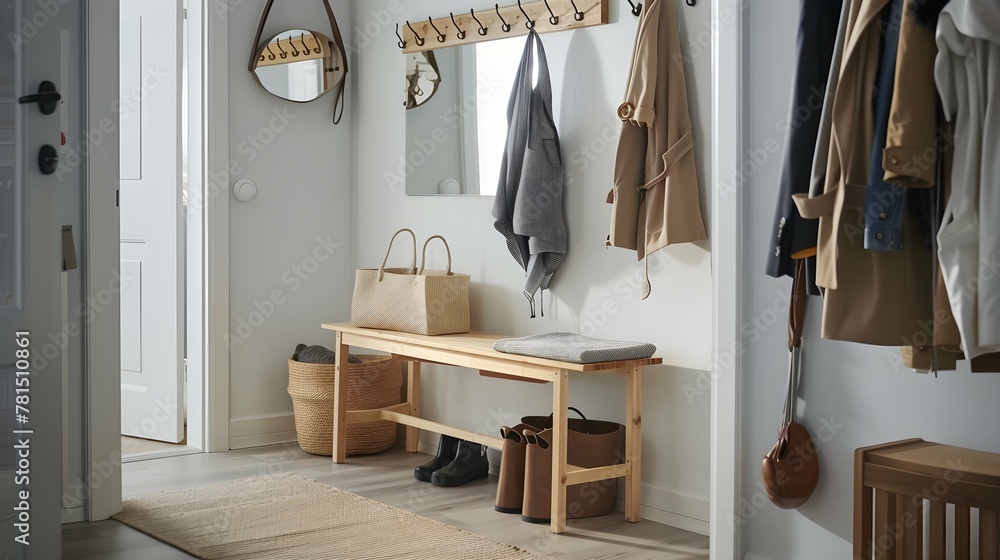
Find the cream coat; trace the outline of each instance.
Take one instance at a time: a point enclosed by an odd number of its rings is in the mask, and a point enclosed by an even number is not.
[[[635,250],[639,260],[670,244],[707,240],[700,204],[692,130],[689,113],[683,61],[673,0],[648,0],[640,19],[626,93],[618,112],[623,124],[618,148],[613,191],[609,193],[607,201],[614,204],[608,245]],[[649,292],[648,281],[645,296]]]
[[[955,123],[956,141],[954,149],[955,162],[952,172],[952,192],[946,207],[943,224],[938,234],[939,258],[948,294],[961,336],[962,345],[967,357],[974,358],[988,352],[1000,351],[1000,208],[1000,107],[996,102],[1000,94],[1000,7],[995,0],[952,0],[942,12],[937,33],[938,55],[935,66],[935,78],[946,116]]]

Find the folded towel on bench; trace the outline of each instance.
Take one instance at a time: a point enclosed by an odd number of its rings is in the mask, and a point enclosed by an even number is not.
[[[529,356],[573,363],[596,363],[632,360],[649,358],[656,352],[654,344],[597,339],[573,333],[547,333],[525,337],[502,339],[495,342],[493,349],[499,352]]]

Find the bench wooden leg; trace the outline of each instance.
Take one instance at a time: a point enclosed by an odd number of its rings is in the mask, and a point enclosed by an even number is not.
[[[551,519],[551,533],[564,533],[566,525],[566,492],[568,413],[568,371],[563,370],[557,373],[553,380],[553,419],[552,454]]]
[[[409,414],[414,417],[419,417],[420,391],[420,370],[421,364],[417,361],[407,361],[407,400],[409,404]],[[418,452],[420,429],[415,427],[408,426],[406,429],[406,451],[413,453]]]
[[[343,344],[343,334],[338,331],[336,335],[336,344],[335,348],[336,358],[334,400],[334,407],[332,457],[334,463],[342,464],[346,462],[346,423],[347,403],[346,370],[349,360],[349,346]]]
[[[872,560],[873,550],[872,546],[873,530],[873,489],[863,484],[864,476],[865,453],[864,449],[859,449],[855,451],[854,464],[854,479],[853,554],[854,560]]]
[[[641,498],[640,494],[641,484],[641,367],[634,367],[629,370],[627,375],[626,404],[626,459],[629,469],[626,479],[625,517],[627,522],[634,523],[640,521]]]
[[[996,511],[980,509],[979,524],[980,558],[987,559],[995,559],[1000,558],[1000,514]]]

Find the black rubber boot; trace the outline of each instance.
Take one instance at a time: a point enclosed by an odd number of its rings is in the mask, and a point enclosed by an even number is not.
[[[431,482],[432,473],[437,470],[446,466],[454,460],[457,454],[459,441],[457,438],[445,435],[441,435],[436,456],[432,461],[416,467],[415,466],[414,473],[416,480],[424,482]]]
[[[453,460],[446,466],[433,472],[431,481],[434,486],[445,487],[461,486],[473,480],[489,477],[489,464],[482,445],[463,440],[459,442],[457,453]]]

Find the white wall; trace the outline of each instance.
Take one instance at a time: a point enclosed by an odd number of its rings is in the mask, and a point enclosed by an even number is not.
[[[340,125],[332,125],[333,93],[313,103],[297,104],[273,97],[255,82],[246,67],[265,0],[248,0],[233,4],[229,16],[230,153],[232,180],[246,176],[258,185],[257,198],[245,204],[230,197],[230,289],[232,353],[231,358],[231,446],[240,447],[293,439],[291,405],[287,392],[287,360],[297,343],[330,343],[330,334],[319,329],[322,322],[348,317],[353,278],[351,266],[351,183],[353,114],[349,104]],[[272,10],[262,42],[281,31],[306,25],[329,35],[326,13],[321,2],[277,2]],[[346,42],[351,42],[352,3],[334,0],[332,4]],[[357,68],[350,68],[349,81],[357,80]]]
[[[612,0],[612,24],[591,29],[543,35],[553,80],[555,113],[567,173],[566,212],[570,235],[569,255],[545,297],[545,317],[532,320],[522,291],[524,276],[491,223],[492,197],[407,197],[401,188],[391,188],[385,174],[398,172],[404,155],[404,115],[399,88],[405,65],[391,27],[395,22],[448,15],[441,2],[376,0],[356,3],[357,71],[352,78],[357,89],[353,216],[354,266],[376,267],[394,230],[408,225],[422,239],[439,232],[451,241],[455,269],[472,275],[473,328],[520,335],[549,331],[577,331],[597,336],[654,342],[669,366],[649,369],[644,382],[644,504],[657,508],[660,518],[703,530],[708,513],[709,405],[706,370],[709,362],[711,305],[709,255],[705,248],[689,245],[658,252],[650,264],[653,295],[641,302],[641,269],[632,253],[604,247],[611,215],[604,198],[610,189],[619,129],[616,112],[625,84],[637,22],[624,1]],[[521,415],[552,410],[549,388],[481,378],[472,371],[442,368],[424,376],[423,413],[431,419],[495,434],[502,424],[514,422]],[[703,207],[707,208],[710,114],[710,58],[707,46],[694,48],[694,68],[688,79],[702,182]],[[620,379],[598,375],[572,378],[571,402],[594,417],[623,420],[624,385]],[[685,25],[706,46],[710,2],[690,8],[675,0]],[[493,3],[478,1],[464,8],[492,9]],[[443,266],[440,249],[428,265]],[[396,262],[406,262],[401,247]]]
[[[1000,437],[994,427],[1000,424],[1000,409],[996,405],[1000,376],[968,373],[967,368],[941,374],[939,379],[892,366],[899,350],[823,340],[818,337],[822,302],[811,297],[805,341],[806,349],[800,414],[820,449],[821,472],[818,488],[808,503],[797,511],[784,511],[768,504],[759,484],[760,461],[775,441],[782,405],[787,362],[785,315],[760,332],[759,341],[749,342],[743,370],[747,376],[746,410],[749,433],[744,464],[749,490],[744,511],[749,522],[749,550],[752,558],[837,560],[851,556],[853,451],[862,446],[913,437],[1000,453]],[[794,2],[750,2],[746,21],[745,150],[761,149],[771,139],[784,143],[776,125],[789,111],[798,12]],[[770,228],[778,182],[781,155],[774,155],[746,180],[744,216],[747,264],[745,321],[758,320],[765,326],[777,299],[786,299],[791,280],[770,278],[764,274],[764,258],[770,247]]]

